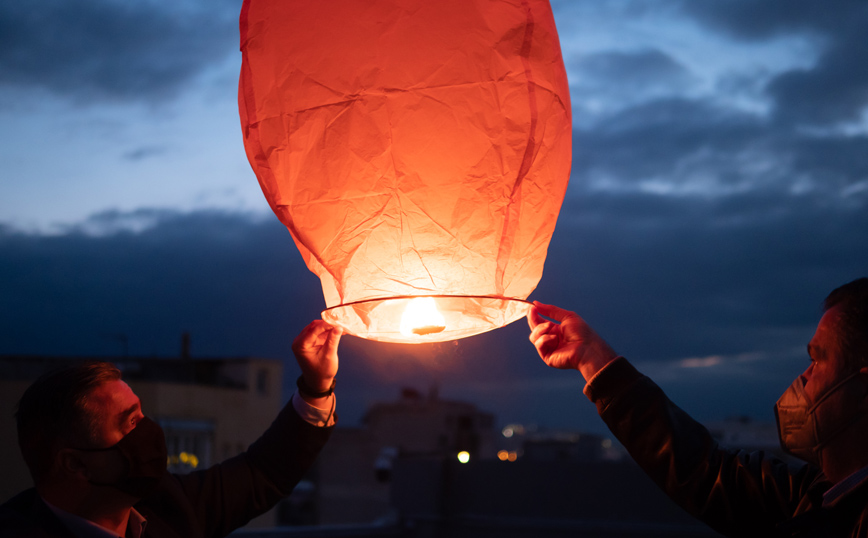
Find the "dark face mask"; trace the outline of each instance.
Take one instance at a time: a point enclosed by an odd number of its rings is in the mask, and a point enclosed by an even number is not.
[[[126,471],[116,480],[112,482],[99,482],[91,481],[92,485],[111,486],[134,497],[142,498],[153,492],[166,470],[167,466],[167,451],[163,432],[159,425],[148,417],[144,417],[137,423],[135,428],[114,445],[110,447],[101,449],[83,449],[87,451],[94,452],[117,450],[127,462]]]

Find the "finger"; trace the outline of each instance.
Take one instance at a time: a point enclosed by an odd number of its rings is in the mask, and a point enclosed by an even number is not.
[[[303,329],[299,333],[294,339],[291,347],[293,352],[297,353],[305,346],[305,342],[310,331],[310,324]]]
[[[536,326],[545,321],[539,314],[535,305],[528,310],[527,316],[528,325],[532,331]]]
[[[557,349],[559,341],[558,335],[552,335],[548,334],[543,336],[534,344],[541,358],[545,359],[553,352]]]
[[[327,355],[332,355],[337,356],[338,348],[341,336],[343,333],[342,328],[338,327],[332,327],[328,334],[326,343],[325,344],[325,348]]]
[[[529,337],[530,341],[536,345],[537,340],[538,340],[544,335],[556,330],[557,326],[553,323],[549,321],[544,321],[535,327],[532,331]]]
[[[574,312],[563,309],[553,305],[549,305],[534,300],[534,304],[537,308],[538,313],[560,322],[570,317],[577,316]]]
[[[314,320],[305,327],[294,340],[291,348],[295,351],[306,350],[316,343],[321,334],[331,326],[321,320]]]

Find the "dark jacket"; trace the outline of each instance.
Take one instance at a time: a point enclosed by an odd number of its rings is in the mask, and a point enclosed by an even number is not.
[[[273,507],[280,499],[288,495],[310,467],[334,428],[315,427],[301,419],[289,402],[266,432],[243,453],[208,469],[183,475],[165,474],[156,492],[134,506],[148,520],[144,537],[163,538],[187,538],[222,537]],[[0,506],[0,537],[73,537],[40,498],[34,489],[28,489]]]
[[[851,492],[831,509],[822,508],[823,494],[832,485],[818,468],[808,465],[792,465],[762,452],[732,451],[719,447],[705,428],[672,403],[657,385],[641,374],[623,358],[619,358],[592,379],[585,391],[612,432],[651,478],[676,502],[690,513],[724,535],[743,537],[795,536],[852,537],[868,537],[868,487],[863,486]]]

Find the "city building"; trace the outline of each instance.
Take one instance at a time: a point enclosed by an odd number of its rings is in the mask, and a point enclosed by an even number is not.
[[[496,432],[494,425],[494,415],[480,410],[472,403],[441,399],[435,387],[426,395],[412,388],[403,388],[397,400],[373,403],[366,413],[361,427],[353,428],[338,427],[318,459],[316,471],[318,522],[326,524],[338,524],[368,522],[388,515],[391,511],[390,486],[392,470],[398,460],[433,458],[440,459],[456,459],[461,452],[471,461],[496,458]]]

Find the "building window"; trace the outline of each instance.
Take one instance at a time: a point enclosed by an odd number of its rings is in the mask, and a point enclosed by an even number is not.
[[[209,420],[162,418],[157,421],[164,431],[168,456],[168,468],[170,472],[182,474],[209,467],[212,462],[214,439],[214,422]]]

